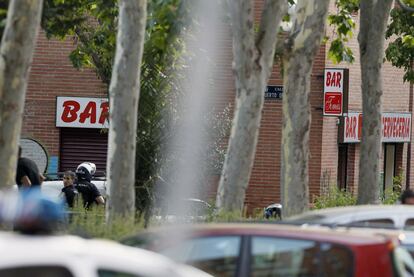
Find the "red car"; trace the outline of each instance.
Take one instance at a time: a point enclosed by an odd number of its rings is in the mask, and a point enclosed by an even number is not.
[[[365,235],[360,232],[351,231],[346,229],[337,229],[333,230],[325,227],[309,228],[272,224],[213,224],[208,225],[173,227],[148,231],[120,241],[127,245],[145,248],[161,253],[174,259],[194,266],[215,276],[337,276],[362,276],[366,277],[397,276],[406,276],[406,270],[400,256],[403,250],[398,248],[398,242],[392,238],[383,236]]]

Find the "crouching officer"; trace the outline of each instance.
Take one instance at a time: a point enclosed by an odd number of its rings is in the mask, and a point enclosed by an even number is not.
[[[88,162],[84,162],[77,166],[76,172],[77,180],[75,186],[76,189],[82,196],[84,208],[88,210],[93,203],[100,204],[105,204],[105,201],[103,197],[100,193],[96,186],[91,182],[93,176],[96,171],[96,164]]]

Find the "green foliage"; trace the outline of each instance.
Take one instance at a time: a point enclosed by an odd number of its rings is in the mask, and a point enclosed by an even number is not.
[[[400,173],[400,174],[394,177],[393,178],[393,186],[391,187],[386,188],[384,192],[383,191],[382,203],[385,204],[396,204],[396,203],[399,199],[402,192],[403,182],[404,178],[403,176],[403,172]]]
[[[336,0],[336,5],[338,9],[337,13],[328,16],[328,24],[335,26],[335,32],[336,38],[332,40],[330,48],[328,52],[328,56],[334,63],[347,62],[352,63],[354,59],[353,53],[351,49],[345,45],[353,35],[355,27],[355,23],[352,14],[358,11],[359,7],[359,0]]]
[[[105,222],[105,210],[103,206],[95,207],[88,211],[85,211],[81,204],[77,204],[71,211],[68,224],[62,227],[61,232],[69,234],[80,235],[85,237],[102,238],[118,240],[129,235],[135,234],[144,228],[143,220],[138,217],[138,219],[123,217],[116,218],[113,222],[109,223]]]
[[[357,204],[356,203],[356,198],[351,192],[343,190],[341,190],[336,186],[331,186],[328,192],[319,196],[315,198],[314,203],[314,208],[317,209],[321,209],[331,207],[348,206]]]
[[[112,63],[115,51],[116,37],[116,19],[118,12],[117,1],[95,0],[74,0],[70,1],[56,0],[46,0],[44,4],[44,8],[42,20],[42,26],[48,37],[54,36],[62,39],[69,35],[74,37],[78,47],[70,54],[70,58],[73,64],[76,68],[87,67],[93,68],[99,77],[105,84],[109,85],[111,76]]]
[[[412,13],[399,9],[393,9],[390,14],[391,22],[388,26],[386,33],[386,38],[392,40],[385,51],[387,60],[392,63],[392,65],[399,68],[403,68],[405,73],[403,77],[404,81],[409,82],[414,82],[414,73],[413,69],[414,53],[414,16]]]

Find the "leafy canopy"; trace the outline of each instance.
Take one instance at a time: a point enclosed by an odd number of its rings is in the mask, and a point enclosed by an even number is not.
[[[413,60],[414,58],[414,13],[405,10],[395,6],[390,13],[391,22],[388,26],[386,33],[386,37],[390,42],[386,50],[386,60],[390,62],[393,66],[404,69],[405,73],[403,77],[403,81],[414,82]],[[356,26],[353,18],[353,14],[357,13],[359,9],[359,0],[336,0],[337,14],[329,15],[328,20],[330,25],[334,26],[335,33],[327,56],[335,63],[346,62],[352,63],[354,60],[353,52],[346,44],[353,35]],[[410,7],[414,7],[414,0],[403,0],[403,3]]]
[[[414,14],[401,9],[393,9],[390,15],[391,21],[386,32],[386,38],[392,40],[385,52],[386,54],[386,59],[391,62],[394,67],[403,68],[405,73],[403,77],[406,82],[414,82],[414,73],[413,69],[414,53]],[[414,8],[414,0],[410,0],[407,4],[411,4]]]

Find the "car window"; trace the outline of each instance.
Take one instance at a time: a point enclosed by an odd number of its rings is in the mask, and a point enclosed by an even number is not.
[[[326,243],[319,244],[313,241],[268,237],[252,237],[251,268],[251,276],[257,277],[268,276],[336,276],[340,277],[344,276],[352,276],[353,264],[353,256],[351,251],[344,247]]]
[[[404,224],[407,229],[413,230],[414,228],[414,218],[408,218],[405,222],[405,224]]]
[[[311,241],[269,237],[252,237],[251,260],[251,276],[257,277],[266,276],[314,276],[318,275],[317,267],[318,247],[317,243]]]
[[[178,245],[161,250],[160,253],[161,253],[179,262],[183,262],[198,268],[215,276],[221,276],[225,277],[230,276],[235,276],[240,249],[241,241],[241,237],[237,236],[218,236],[214,237],[206,237],[190,239],[183,242]]]
[[[72,273],[66,268],[61,266],[27,266],[23,267],[19,267],[7,268],[0,269],[0,277],[28,277],[26,276],[35,277],[73,277]]]
[[[339,276],[337,277],[346,276],[352,276],[353,268],[353,256],[352,251],[343,246],[336,245],[329,243],[321,243],[320,247],[321,251],[320,270],[323,276]]]
[[[389,228],[390,228],[394,227],[394,223],[392,219],[388,218],[380,218],[378,219],[370,219],[357,221],[353,221],[351,224],[351,225],[367,227]]]
[[[124,272],[121,272],[117,270],[116,271],[114,270],[102,269],[98,269],[98,276],[101,277],[140,277],[139,275],[135,274],[128,273]]]

